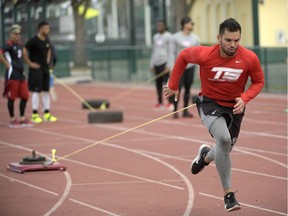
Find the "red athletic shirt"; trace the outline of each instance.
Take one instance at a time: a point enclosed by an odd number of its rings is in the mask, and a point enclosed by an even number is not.
[[[179,81],[188,63],[198,64],[200,67],[201,91],[198,95],[203,95],[215,100],[220,105],[230,107],[235,106],[235,97],[241,97],[245,104],[259,94],[264,85],[264,77],[259,60],[256,54],[249,50],[239,45],[234,57],[228,58],[220,57],[220,44],[209,47],[203,46],[192,47],[184,49],[179,55],[174,66],[168,85],[171,90],[178,90]],[[251,84],[245,92],[245,87],[249,76],[251,80]]]

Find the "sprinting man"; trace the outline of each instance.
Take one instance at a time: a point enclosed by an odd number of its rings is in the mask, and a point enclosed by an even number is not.
[[[49,65],[51,61],[51,44],[49,40],[48,35],[50,31],[50,27],[47,22],[43,21],[38,24],[38,34],[29,39],[24,48],[24,59],[29,66],[29,70],[28,83],[29,89],[32,93],[32,108],[33,112],[31,120],[35,123],[40,123],[43,121],[38,112],[39,106],[40,94],[41,92],[43,107],[44,105],[44,121],[56,122],[57,118],[50,113],[50,98],[49,89],[50,83]]]
[[[166,30],[166,25],[164,21],[165,20],[158,20],[156,25],[157,29],[157,33],[153,36],[153,46],[151,58],[150,63],[150,71],[155,73],[155,76],[160,76],[155,79],[157,95],[158,102],[154,107],[157,109],[163,109],[164,107],[162,96],[163,96],[163,92],[162,90],[163,84],[167,83],[169,76],[169,71],[170,71],[167,67],[167,65],[169,57],[169,50],[172,37],[172,34]],[[173,110],[173,99],[172,97],[168,99],[168,103],[166,106],[167,109]]]
[[[197,103],[198,112],[203,123],[207,128],[211,135],[215,140],[215,145],[211,146],[202,144],[199,149],[198,155],[193,161],[191,167],[191,172],[196,175],[205,168],[210,162],[215,161],[217,171],[221,181],[224,193],[225,210],[230,211],[237,210],[241,208],[235,197],[231,184],[231,162],[230,153],[237,140],[240,130],[242,119],[244,115],[246,104],[257,95],[259,94],[264,85],[264,77],[259,60],[255,53],[239,45],[241,37],[241,26],[235,19],[229,18],[220,24],[219,29],[219,33],[217,37],[219,44],[209,47],[202,46],[189,48],[182,51],[178,57],[167,86],[164,87],[164,93],[165,97],[169,97],[174,94],[177,101],[178,95],[178,83],[183,71],[188,63],[200,64],[200,69],[201,89]],[[249,87],[245,92],[245,86],[250,76],[251,82]]]
[[[195,23],[193,21],[190,17],[187,16],[181,19],[181,31],[179,31],[173,35],[171,43],[170,56],[169,64],[170,62],[169,68],[173,68],[176,58],[180,52],[182,50],[189,47],[195,46],[199,46],[200,44],[200,40],[198,36],[192,32]],[[180,80],[179,88],[179,92],[181,92],[182,87],[184,86],[184,93],[183,97],[184,103],[184,107],[188,106],[190,98],[190,90],[194,80],[194,73],[196,65],[190,63],[182,70],[184,71]],[[190,118],[194,116],[186,110],[184,110],[182,116],[185,118]],[[174,111],[177,111],[178,107],[178,101],[174,101]],[[173,117],[178,119],[178,113],[174,113]]]
[[[10,118],[9,128],[16,128],[26,126],[32,126],[32,124],[25,116],[25,111],[27,102],[29,95],[28,87],[24,71],[23,48],[21,41],[21,26],[16,24],[11,26],[10,33],[10,38],[7,42],[0,50],[0,60],[5,66],[5,82],[3,96],[8,98],[7,105]],[[15,117],[14,110],[14,103],[17,97],[21,98],[19,106],[20,116],[19,120]]]

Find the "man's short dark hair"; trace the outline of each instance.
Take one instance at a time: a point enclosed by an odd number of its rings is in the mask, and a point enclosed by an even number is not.
[[[219,35],[223,35],[226,29],[231,32],[235,32],[239,31],[241,35],[241,25],[233,18],[229,18],[222,22],[219,26]]]
[[[181,29],[183,30],[185,24],[190,23],[188,22],[192,22],[192,19],[188,16],[186,16],[182,18],[180,23],[181,25]]]
[[[166,28],[166,23],[164,19],[160,19],[156,21],[158,22],[156,23],[162,23]]]
[[[38,30],[44,26],[48,25],[50,24],[46,21],[42,21],[39,23],[38,24],[37,28]]]

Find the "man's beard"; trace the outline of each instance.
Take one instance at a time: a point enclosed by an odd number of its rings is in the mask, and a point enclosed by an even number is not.
[[[226,51],[223,47],[221,42],[221,48],[224,53],[228,56],[234,56],[235,52],[236,54],[237,48],[234,48],[236,49],[232,52],[233,51],[227,51],[229,50]]]

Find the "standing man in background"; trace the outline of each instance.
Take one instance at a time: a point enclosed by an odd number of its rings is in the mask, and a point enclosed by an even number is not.
[[[50,83],[49,65],[51,61],[51,44],[49,40],[48,35],[50,31],[50,27],[47,22],[43,21],[38,24],[38,33],[27,42],[24,48],[24,59],[29,66],[29,70],[28,83],[29,89],[32,93],[32,108],[33,112],[31,120],[35,123],[40,123],[43,121],[38,112],[39,107],[40,93],[42,94],[42,100],[44,108],[44,115],[43,117],[44,121],[56,122],[57,118],[50,113],[50,100],[49,87]]]
[[[180,51],[186,48],[194,46],[199,46],[200,44],[200,40],[198,36],[191,31],[193,31],[194,23],[190,17],[187,16],[181,19],[181,31],[178,32],[173,35],[171,44],[170,55],[170,63],[169,67],[172,71],[177,56],[179,55]],[[189,63],[185,69],[183,74],[180,80],[179,87],[179,94],[183,85],[184,85],[184,107],[187,107],[189,103],[190,95],[190,89],[193,83],[194,79],[194,73],[196,65]],[[191,113],[190,114],[186,108],[183,112],[183,117],[186,118],[190,118],[194,116]],[[174,101],[174,111],[177,111],[178,107],[178,101]],[[173,115],[174,118],[178,118],[178,112]]]
[[[156,87],[158,103],[155,106],[156,109],[162,109],[164,108],[163,104],[162,91],[163,84],[167,83],[169,76],[169,70],[167,67],[167,65],[169,57],[169,51],[172,34],[166,30],[166,25],[164,21],[165,20],[158,20],[157,23],[157,32],[153,37],[153,48],[150,63],[150,71],[155,73],[156,78],[155,83],[156,81]],[[166,106],[167,109],[173,110],[173,99],[169,98],[168,100],[168,104]]]
[[[6,71],[5,72],[5,83],[3,96],[8,98],[7,105],[10,117],[10,121],[9,128],[16,128],[24,126],[32,126],[31,122],[25,117],[25,112],[27,101],[29,97],[28,85],[26,80],[24,71],[23,50],[23,46],[21,42],[21,26],[16,24],[11,26],[10,33],[10,38],[7,42],[0,50],[0,60],[5,66]],[[20,111],[20,117],[18,121],[14,114],[14,103],[17,97],[21,98],[20,99],[19,109]]]

